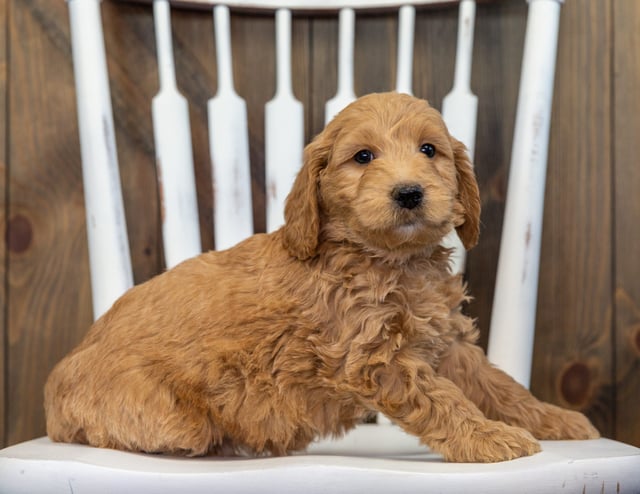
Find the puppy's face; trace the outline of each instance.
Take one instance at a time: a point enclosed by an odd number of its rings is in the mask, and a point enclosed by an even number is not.
[[[326,168],[320,173],[320,190],[321,206],[328,219],[327,227],[348,238],[376,248],[391,249],[436,243],[462,219],[456,209],[457,182],[451,141],[440,115],[423,101],[403,98],[374,98],[349,107],[334,123],[335,137]]]
[[[465,243],[474,244],[477,237],[479,201],[475,180],[463,146],[450,136],[439,113],[422,100],[405,95],[389,93],[369,95],[360,99],[341,112],[305,151],[305,168],[300,175],[307,174],[315,184],[319,227],[329,239],[351,241],[375,250],[394,251],[411,250],[437,244],[452,228],[465,226],[472,229]],[[288,222],[297,211],[289,210]]]

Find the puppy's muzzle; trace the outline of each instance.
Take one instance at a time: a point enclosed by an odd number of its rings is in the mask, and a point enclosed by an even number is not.
[[[397,205],[402,208],[412,210],[422,205],[424,197],[424,189],[419,185],[399,185],[392,190],[391,195],[392,198]]]

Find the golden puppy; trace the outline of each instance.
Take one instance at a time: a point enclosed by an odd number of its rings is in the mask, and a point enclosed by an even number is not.
[[[445,234],[455,227],[467,249],[478,239],[480,203],[476,181],[463,144],[450,136],[439,113],[422,100],[389,92],[363,97],[341,112],[305,150],[304,165],[287,200],[285,226],[273,234],[258,234],[226,251],[205,253],[128,291],[93,326],[82,343],[55,367],[44,390],[47,428],[50,439],[127,450],[193,455],[220,453],[284,454],[304,448],[317,437],[342,434],[373,412],[381,412],[450,461],[487,462],[506,460],[538,452],[538,439],[594,438],[599,434],[583,415],[540,402],[508,376],[490,365],[476,342],[478,332],[472,320],[459,311],[466,297],[461,277],[450,275],[447,250],[438,245]]]

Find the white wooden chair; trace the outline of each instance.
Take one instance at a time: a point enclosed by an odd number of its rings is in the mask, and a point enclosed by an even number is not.
[[[341,440],[318,442],[305,454],[282,458],[242,459],[216,458],[184,459],[118,452],[78,445],[52,443],[45,437],[0,450],[0,493],[201,492],[434,492],[521,493],[591,492],[640,493],[640,449],[606,439],[587,441],[542,441],[543,451],[534,456],[497,464],[447,464],[387,421],[361,426]],[[547,150],[559,13],[562,0],[530,0],[518,109],[489,348],[490,359],[527,386],[530,375]],[[100,0],[69,0],[81,139],[94,309],[97,318],[133,283],[115,147],[113,122],[100,16]],[[283,202],[302,157],[302,107],[291,91],[290,50],[290,10],[340,10],[339,84],[337,96],[326,104],[328,118],[355,97],[352,88],[354,10],[385,5],[400,8],[397,91],[411,92],[414,6],[429,1],[357,0],[293,1],[233,0],[226,5],[274,10],[277,28],[277,93],[266,109],[266,170],[269,189],[268,229],[281,224]],[[163,238],[167,267],[200,252],[200,244],[187,103],[177,91],[173,63],[168,1],[155,0],[154,9],[161,89],[153,102],[153,120],[165,215]],[[219,82],[218,94],[209,102],[211,156],[216,164],[215,231],[218,247],[228,246],[252,233],[245,104],[233,90],[228,6],[214,6]],[[443,105],[443,113],[452,133],[465,142],[473,156],[477,102],[469,86],[475,9],[474,1],[464,0],[460,2],[460,17],[454,86]],[[456,269],[463,267],[464,252],[458,251]],[[217,116],[226,115],[226,129],[217,125]],[[521,277],[523,263],[529,263],[528,277]]]

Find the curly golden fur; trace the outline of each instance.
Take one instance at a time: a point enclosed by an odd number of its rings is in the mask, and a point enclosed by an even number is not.
[[[594,438],[599,434],[583,415],[540,402],[503,372],[491,366],[478,346],[475,323],[459,310],[466,297],[462,279],[449,273],[449,252],[438,244],[455,227],[467,249],[478,241],[480,204],[478,188],[463,144],[450,136],[439,113],[422,100],[405,95],[387,93],[364,96],[341,112],[305,150],[304,163],[287,201],[284,227],[271,234],[258,234],[226,251],[204,253],[128,291],[95,323],[82,343],[57,365],[44,388],[47,428],[50,439],[127,450],[192,455],[239,453],[280,455],[303,449],[317,437],[340,435],[374,412],[381,412],[450,461],[487,462],[506,460],[538,452],[538,439]]]

